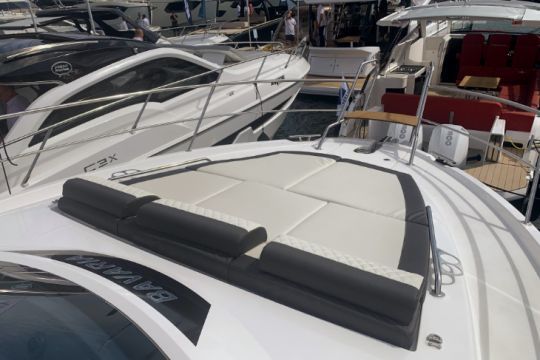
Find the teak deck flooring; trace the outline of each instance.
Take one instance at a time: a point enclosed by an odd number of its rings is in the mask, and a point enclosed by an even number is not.
[[[320,88],[321,87],[326,88],[339,89],[342,82],[334,81],[325,81],[324,77],[318,76],[311,76],[309,75],[305,77],[308,79],[315,79],[322,80],[319,82],[305,82],[303,86],[306,87],[316,87]],[[355,89],[357,90],[361,90],[364,84],[365,80],[364,78],[359,78],[356,84]],[[354,79],[347,78],[343,81],[347,81],[348,87],[352,87]]]
[[[528,169],[524,165],[504,154],[500,154],[499,163],[491,162],[467,164],[465,171],[487,185],[500,189],[508,191],[516,191],[527,186],[527,179]],[[505,147],[505,150],[510,151],[518,156],[522,156],[522,150],[509,147]]]
[[[501,153],[498,162],[481,162],[479,161],[467,163],[464,170],[470,175],[489,186],[506,191],[517,191],[526,187],[527,185],[528,168],[516,160],[503,153]],[[350,137],[363,138],[367,138],[367,126],[363,123],[357,122],[349,130],[345,136]],[[523,150],[506,146],[504,149],[520,157],[523,157]]]

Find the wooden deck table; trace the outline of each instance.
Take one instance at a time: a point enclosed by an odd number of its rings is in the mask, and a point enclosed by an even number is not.
[[[501,78],[499,77],[470,76],[465,76],[460,82],[458,86],[463,88],[472,89],[478,89],[483,90],[494,91],[498,88]]]
[[[360,36],[356,35],[358,36],[347,36],[333,40],[337,43],[343,44],[344,43],[349,43],[350,45],[350,47],[354,47],[354,43],[359,43],[360,41]]]

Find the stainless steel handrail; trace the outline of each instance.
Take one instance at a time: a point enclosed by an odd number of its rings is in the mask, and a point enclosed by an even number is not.
[[[171,92],[181,90],[202,88],[209,87],[213,87],[212,83],[208,84],[204,84],[188,85],[169,88],[163,88],[155,89],[123,94],[113,95],[106,97],[85,100],[81,100],[76,102],[37,108],[4,115],[0,115],[0,120],[16,117],[24,115],[56,110],[109,101],[151,94]],[[315,79],[293,78],[287,79],[258,79],[256,83],[284,83],[313,82],[315,83],[323,81],[343,81],[343,79],[337,78],[317,78]],[[27,134],[6,142],[5,145],[10,145],[25,139],[47,131],[51,128],[57,127],[77,119],[71,118],[50,126]],[[218,87],[223,86],[238,85],[253,84],[255,80],[247,80],[243,81],[223,82],[215,85]]]
[[[43,152],[52,151],[101,139],[125,134],[134,132],[131,128],[106,133],[67,143],[64,143],[47,147],[42,150],[37,150],[31,151],[21,154],[10,156],[11,161],[21,158],[35,155],[38,153]],[[265,113],[292,113],[311,112],[320,113],[322,112],[335,114],[336,108],[330,109],[290,109],[286,110],[282,109],[270,110],[266,110]],[[141,131],[169,125],[182,123],[186,122],[197,121],[200,117],[193,117],[179,120],[175,120],[166,122],[144,126],[139,126],[135,131]],[[205,119],[219,118],[224,116],[229,117],[244,114],[260,114],[260,111],[244,111],[229,113],[221,113],[218,115],[205,116]],[[0,159],[0,163],[10,162],[6,159]]]
[[[422,92],[420,97],[416,115],[417,119],[417,123],[414,129],[414,133],[412,139],[412,147],[408,164],[412,165],[413,163],[418,143],[418,137],[423,116],[427,99],[429,89],[432,76],[434,69],[433,63],[430,64],[427,70],[426,75],[422,89]]]
[[[194,143],[198,134],[200,127],[205,116],[205,114],[211,99],[222,74],[222,72],[220,72],[218,78],[211,88],[210,91],[209,95],[207,97],[198,122],[196,126],[189,145],[187,151],[191,151]]]
[[[53,125],[39,130],[35,134],[47,131],[47,132],[40,146],[40,151],[37,152],[25,177],[21,185],[24,186],[28,183],[30,176],[46,143],[51,135],[53,129],[75,119],[79,118],[85,114],[81,114]],[[187,151],[190,151],[198,134],[199,129],[205,116],[205,114],[211,98],[213,94],[225,67],[211,70],[209,73],[215,71],[219,71],[218,79],[212,84],[211,90],[208,96],[204,107],[196,127]],[[149,92],[145,102],[135,121],[135,122],[131,129],[132,133],[136,129],[137,125],[141,118],[151,96],[153,92]],[[91,110],[90,112],[99,111],[121,101],[121,100],[111,104],[107,104],[99,108]],[[22,138],[28,138],[28,134],[3,145],[8,145]],[[268,56],[275,55],[272,53],[268,53],[263,56],[263,64]],[[18,113],[14,113],[10,114],[6,114],[10,119],[18,115]],[[167,88],[161,89],[153,89],[153,91],[164,90],[173,90],[166,84]],[[186,81],[195,77],[180,80],[179,82]],[[290,61],[291,57],[290,56],[285,67],[286,68]],[[254,59],[248,59],[246,62],[256,60]],[[245,83],[251,84],[254,81],[249,81]],[[238,81],[230,85],[237,85]],[[238,65],[238,63],[229,65],[231,66]],[[200,74],[194,77],[203,76]],[[81,106],[81,101],[77,103]],[[298,50],[297,46],[294,50]],[[197,86],[192,87],[197,89]],[[8,181],[7,176],[6,177],[6,181]],[[209,84],[203,84],[206,86]],[[0,115],[0,121],[2,118]],[[131,98],[132,96],[127,97]]]
[[[295,48],[287,49],[269,53],[252,58],[222,66],[218,68],[209,70],[205,72],[183,79],[173,82],[157,88],[143,91],[111,95],[111,96],[78,101],[70,103],[60,104],[32,109],[19,112],[2,115],[0,115],[0,120],[16,117],[29,114],[52,110],[56,110],[61,109],[114,100],[125,98],[162,92],[173,91],[185,89],[193,89],[199,87],[211,86],[211,84],[189,85],[184,87],[174,88],[170,87],[173,85],[178,84],[202,77],[229,68],[271,56],[295,51],[301,44],[298,44]],[[49,82],[38,81],[34,82],[0,83],[0,85],[4,84],[17,86],[18,85],[39,85]],[[64,84],[61,82],[51,82],[51,84]],[[231,83],[223,83],[227,85]],[[331,79],[326,81],[333,81]]]
[[[540,175],[540,156],[538,156],[537,159],[533,181],[531,185],[531,188],[529,196],[526,210],[524,223],[527,224],[530,222],[535,199],[536,199],[536,192],[537,192]]]
[[[274,53],[269,53],[262,56],[236,63],[212,70],[187,78],[153,89],[135,92],[113,95],[105,97],[76,101],[76,102],[52,105],[3,115],[0,115],[0,120],[18,117],[29,114],[62,109],[103,102],[114,100],[121,100],[125,98],[129,98],[157,93],[172,92],[182,90],[189,90],[198,88],[211,87],[213,84],[199,84],[179,86],[171,86],[173,85],[192,80],[215,72],[219,72],[226,68],[271,56],[277,54],[287,52],[287,50]],[[72,118],[64,120],[53,125],[51,127],[57,127],[67,123],[90,113],[100,111],[116,104],[115,102],[93,110],[83,114],[79,114]],[[51,128],[47,127],[11,140],[5,144],[8,145],[46,131]],[[304,81],[304,79],[277,79],[273,80],[256,80],[259,82],[276,83],[274,82],[295,82]],[[253,83],[253,80],[245,81],[223,82],[217,86],[223,86],[249,84]],[[320,81],[315,78],[313,81]]]
[[[177,163],[162,165],[148,169],[141,170],[135,169],[131,169],[120,172],[116,172],[111,175],[107,180],[118,180],[130,177],[132,177],[164,170],[192,164],[204,161],[209,163],[210,159],[208,158],[197,158],[193,159],[184,161]],[[134,172],[127,172],[132,171]],[[114,175],[118,174],[120,175]]]
[[[431,85],[430,89],[438,91],[442,91],[451,93],[460,94],[468,96],[472,96],[488,100],[496,101],[497,102],[514,107],[514,108],[533,113],[540,115],[540,110],[511,100],[506,99],[492,95],[458,88],[454,88],[447,86],[435,85]]]
[[[26,187],[34,168],[42,152],[38,152],[34,158],[26,174],[21,183],[21,187]],[[43,150],[47,141],[52,133],[53,129],[49,129],[45,135],[45,136],[40,146],[40,150]]]
[[[426,212],[429,229],[430,244],[434,274],[434,288],[429,290],[430,294],[436,297],[442,297],[446,295],[442,291],[442,275],[440,262],[440,258],[435,235],[433,221],[432,211],[430,206],[426,206]]]
[[[64,82],[57,80],[46,80],[42,81],[34,81],[28,82],[30,81],[16,82],[0,82],[0,85],[7,86],[24,86],[45,85],[61,85],[65,84]]]
[[[356,86],[359,76],[362,71],[364,67],[371,63],[375,63],[376,64],[374,68],[371,72],[377,74],[379,69],[378,64],[378,59],[374,59],[366,61],[361,63],[355,75],[355,78],[351,88],[347,93],[347,97],[344,101],[337,120],[333,123],[327,126],[324,131],[315,148],[318,150],[321,150],[323,144],[328,134],[329,130],[341,124],[345,120],[343,120],[345,113],[347,109],[347,105],[353,92],[355,91]],[[347,80],[341,79],[338,81],[345,81]]]

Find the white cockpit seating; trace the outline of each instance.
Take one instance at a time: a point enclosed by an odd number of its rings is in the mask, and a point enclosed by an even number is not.
[[[179,169],[132,178],[121,184],[108,181],[73,179],[66,182],[59,208],[75,217],[114,234],[134,244],[239,287],[320,318],[407,349],[415,350],[429,267],[429,228],[423,199],[415,182],[409,175],[338,157],[318,154],[281,152],[248,158],[206,163]],[[77,195],[77,187],[85,193]]]

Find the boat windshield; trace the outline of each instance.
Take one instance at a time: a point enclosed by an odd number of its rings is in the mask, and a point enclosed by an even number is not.
[[[520,34],[533,33],[537,34],[540,33],[540,28],[536,27],[530,27],[513,24],[512,22],[508,21],[479,20],[469,21],[471,20],[464,21],[461,20],[457,21],[452,21],[451,26],[451,32],[455,33],[476,32],[493,32],[516,33]]]
[[[12,263],[0,262],[0,329],[0,359],[150,359],[155,360],[166,358],[151,340],[134,323],[118,310],[93,293],[75,284],[46,272]]]
[[[9,1],[7,2],[0,2],[0,12],[11,12],[18,11],[23,12],[21,11],[26,11],[29,7],[28,3],[24,1]]]

